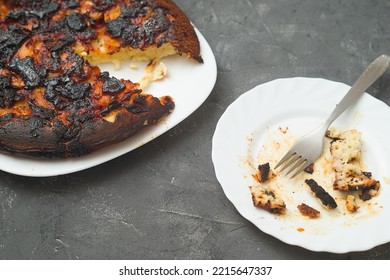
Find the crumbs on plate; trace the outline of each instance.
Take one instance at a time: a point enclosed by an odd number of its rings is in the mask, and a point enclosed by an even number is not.
[[[302,191],[308,191],[319,201],[319,206],[326,211],[332,211],[338,207],[337,203],[330,193],[330,190],[335,191],[343,197],[343,202],[347,212],[352,213],[358,212],[362,205],[379,194],[380,182],[372,177],[372,173],[364,170],[361,156],[362,150],[361,132],[354,129],[344,131],[336,128],[331,128],[327,131],[326,136],[329,140],[327,155],[322,155],[321,158],[311,165],[304,171],[306,174],[305,179],[301,177],[308,189],[302,189]],[[269,162],[261,162],[258,166],[256,172],[252,175],[256,183],[249,187],[254,205],[267,211],[274,214],[283,215],[287,212],[286,190],[282,191],[283,187],[278,179],[280,175],[277,171],[272,169]],[[302,215],[311,219],[319,218],[321,212],[312,205],[302,202],[295,207]],[[326,182],[320,178],[314,178],[315,171],[320,166],[316,166],[318,162],[322,162],[323,168],[321,172],[321,177],[326,178],[329,183],[323,185],[317,181]],[[278,130],[284,134],[287,132],[288,128],[282,129]],[[293,192],[287,195],[294,195]]]

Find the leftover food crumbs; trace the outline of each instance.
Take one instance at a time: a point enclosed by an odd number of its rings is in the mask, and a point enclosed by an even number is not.
[[[319,198],[324,206],[330,209],[333,209],[337,207],[337,204],[332,196],[327,192],[326,192],[324,188],[319,185],[318,184],[314,179],[306,179],[305,182],[309,186],[316,197]]]
[[[250,190],[254,206],[262,208],[272,213],[277,214],[284,214],[286,207],[285,203],[281,197],[267,184],[264,182],[272,182],[271,178],[273,177],[274,173],[270,168],[269,162],[265,164],[258,165],[258,172],[254,176],[260,184],[254,186],[250,186]]]
[[[314,172],[314,163],[311,163],[309,166],[304,169],[305,172],[311,174],[315,173]]]
[[[355,200],[355,197],[352,195],[348,195],[346,199],[346,207],[349,212],[353,212],[352,213],[357,211],[360,207],[361,206],[358,206]]]
[[[271,171],[269,163],[265,163],[258,166],[258,173],[255,174],[255,179],[262,183],[264,183],[273,176],[273,172]]]
[[[283,127],[279,127],[280,132],[283,132],[281,133],[286,134],[288,130],[288,127],[282,128]]]
[[[283,200],[272,190],[267,186],[265,185],[257,185],[255,186],[250,186],[250,189],[254,206],[262,208],[274,214],[282,214],[285,212],[286,206]]]
[[[371,199],[372,197],[377,196],[379,188],[379,185],[369,188],[363,189],[362,192],[359,196],[360,199],[364,201],[367,201]]]
[[[167,75],[167,69],[166,65],[162,62],[158,62],[158,58],[155,58],[151,60],[150,61],[144,70],[145,74],[138,83],[142,89],[146,88],[150,83],[156,81],[164,79]]]
[[[302,228],[297,228],[298,233],[299,232],[303,232],[305,230]]]
[[[335,172],[335,180],[333,188],[342,191],[369,190],[364,192],[367,196],[363,198],[368,199],[377,194],[380,187],[380,182],[371,178],[371,172],[362,172],[361,151],[362,147],[361,138],[361,133],[356,130],[348,130],[344,132],[337,129],[329,129],[326,136],[334,140],[331,142],[330,151],[333,159],[332,166]]]
[[[310,218],[315,218],[319,217],[320,213],[321,212],[317,210],[304,203],[301,204],[297,206],[297,207],[301,214]]]
[[[324,153],[319,160],[306,168],[301,179],[294,183],[306,183],[310,188],[309,194],[314,195],[327,211],[331,211],[335,214],[351,214],[357,211],[363,212],[366,206],[370,207],[371,203],[364,203],[379,194],[380,182],[374,179],[371,172],[364,171],[362,159],[362,147],[361,132],[354,129],[348,130],[342,130],[334,128],[330,128],[325,135],[328,139]],[[286,204],[295,204],[301,215],[310,218],[320,218],[322,212],[302,202],[297,194],[298,190],[293,188],[288,192],[282,192],[283,185],[290,184],[291,180],[284,183],[284,178],[279,177],[279,173],[269,167],[283,156],[279,153],[280,146],[278,142],[273,138],[263,145],[264,150],[258,153],[257,158],[261,161],[252,177],[257,182],[250,187],[253,202],[255,206],[277,214],[285,214],[287,210]],[[287,133],[289,129],[278,126],[277,132]],[[333,211],[341,201],[346,204],[339,210]],[[286,149],[292,143],[285,143]],[[384,178],[385,182],[390,181],[390,178]],[[297,231],[305,231],[300,227]],[[294,214],[300,216],[296,210]],[[250,164],[252,169],[255,164]]]

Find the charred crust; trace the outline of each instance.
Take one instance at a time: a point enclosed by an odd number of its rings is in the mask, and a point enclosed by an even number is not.
[[[167,96],[163,96],[165,97],[161,97],[160,100],[161,104],[167,108],[170,112],[175,108],[175,104],[173,99],[171,98],[173,97]]]
[[[59,158],[80,156],[114,143],[122,141],[133,135],[146,125],[152,125],[169,113],[166,107],[161,103],[159,99],[150,97],[148,104],[150,111],[147,117],[124,110],[120,111],[116,117],[115,122],[109,122],[101,118],[95,119],[88,115],[84,120],[80,117],[70,120],[73,124],[67,125],[55,118],[52,124],[41,116],[40,108],[38,108],[36,114],[25,119],[21,118],[16,118],[11,114],[3,115],[0,119],[1,126],[0,131],[0,147],[5,152],[23,154],[36,157]]]
[[[81,130],[77,141],[70,141],[67,145],[69,156],[77,156],[86,153],[92,149],[101,148],[108,145],[110,143],[116,143],[124,140],[133,135],[145,126],[145,121],[151,126],[164,116],[168,114],[165,107],[161,105],[160,101],[156,98],[152,98],[149,106],[151,107],[150,114],[148,114],[146,119],[136,114],[133,114],[124,110],[120,111],[116,117],[115,122],[109,122],[102,119],[95,121],[89,121],[84,124],[83,130]],[[128,129],[123,129],[124,126]]]
[[[135,114],[143,113],[151,111],[149,110],[151,109],[147,107],[134,104],[126,104],[125,107],[127,110],[128,111]]]
[[[33,114],[38,116],[44,119],[48,120],[52,119],[55,115],[55,111],[52,109],[46,108],[35,104],[34,101],[35,100],[29,100],[28,103],[30,107],[32,110]]]
[[[310,188],[316,197],[320,199],[323,205],[331,209],[333,209],[337,207],[337,204],[332,196],[327,192],[326,192],[324,188],[319,185],[318,184],[314,179],[306,179],[305,182]]]
[[[154,3],[157,7],[169,10],[172,14],[175,20],[172,24],[172,28],[174,31],[174,38],[172,38],[173,46],[182,54],[187,54],[194,59],[200,63],[203,63],[203,60],[200,54],[200,46],[194,29],[191,23],[187,17],[182,10],[178,7],[170,0],[155,0]]]
[[[10,120],[14,117],[14,114],[12,113],[8,113],[3,115],[0,117],[0,126],[1,124],[1,123],[6,122]]]

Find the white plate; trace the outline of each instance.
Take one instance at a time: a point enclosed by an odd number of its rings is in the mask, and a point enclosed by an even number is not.
[[[204,64],[200,64],[182,57],[176,56],[165,58],[161,60],[168,67],[168,76],[163,80],[152,83],[146,90],[147,93],[157,96],[169,95],[173,97],[176,105],[174,111],[164,120],[158,124],[142,131],[138,134],[122,142],[100,150],[88,155],[78,158],[63,160],[45,160],[6,155],[0,154],[0,169],[7,172],[25,176],[40,177],[59,175],[70,173],[86,169],[108,161],[131,151],[154,139],[170,129],[182,121],[195,111],[204,102],[211,92],[215,84],[217,73],[216,61],[212,51],[206,40],[199,31],[195,29],[199,38],[201,49],[201,53],[204,60]],[[115,70],[113,64],[102,65],[101,68],[116,77],[129,79],[136,82],[142,76],[146,63],[138,63],[124,62],[119,70]],[[138,66],[138,70],[131,69],[130,64],[134,64]]]
[[[390,110],[386,104],[365,93],[357,103],[346,111],[332,126],[344,129],[354,128],[362,132],[363,154],[363,162],[367,169],[373,173],[373,177],[381,182],[380,194],[366,203],[354,214],[348,213],[342,199],[338,198],[339,207],[334,211],[326,210],[312,194],[303,179],[316,175],[301,174],[293,180],[280,176],[284,186],[281,190],[287,205],[287,214],[282,216],[274,215],[253,206],[249,186],[254,183],[253,175],[256,167],[262,160],[271,160],[271,168],[289,148],[296,138],[320,125],[323,120],[327,117],[350,87],[344,84],[321,79],[307,78],[292,78],[272,81],[259,86],[242,95],[232,104],[227,109],[218,122],[212,144],[212,157],[217,177],[226,195],[242,215],[264,232],[273,236],[288,244],[297,245],[313,251],[324,251],[338,253],[367,250],[390,241],[390,228],[388,224],[390,217],[390,144],[390,124]],[[321,216],[317,219],[309,219],[302,216],[296,208],[302,201],[321,211]],[[283,147],[273,153],[270,139],[276,138]],[[333,195],[331,184],[327,189]]]

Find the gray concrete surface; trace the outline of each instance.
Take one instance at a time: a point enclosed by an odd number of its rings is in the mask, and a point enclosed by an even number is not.
[[[390,244],[385,244],[368,251],[343,254],[317,253],[286,244],[262,232],[240,215],[226,197],[215,176],[211,156],[211,142],[216,124],[226,107],[243,93],[257,85],[277,78],[303,76],[324,78],[351,84],[371,61],[382,53],[390,54],[390,1],[347,0],[333,1],[285,0],[196,0],[175,0],[205,37],[213,49],[218,65],[218,78],[214,90],[204,104],[187,119],[162,136],[130,153],[102,165],[70,175],[46,178],[29,178],[13,175],[0,171],[0,259],[390,259]],[[390,105],[390,70],[368,92]],[[379,120],[388,126],[389,120]]]

